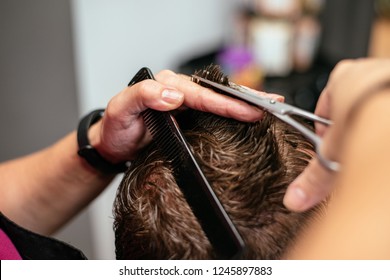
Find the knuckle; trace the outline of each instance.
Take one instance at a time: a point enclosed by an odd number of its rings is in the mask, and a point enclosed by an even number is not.
[[[109,101],[104,113],[104,117],[107,119],[111,119],[118,115],[119,109],[120,104],[119,103],[118,97],[114,97]]]
[[[156,75],[156,78],[160,80],[160,79],[162,80],[173,79],[171,78],[177,75],[172,71],[167,69],[166,69],[165,69],[161,71]]]
[[[136,90],[139,94],[143,95],[147,93],[151,90],[152,86],[152,81],[150,80],[144,80],[136,85]]]
[[[134,89],[134,98],[138,99],[142,99],[142,100],[155,98],[161,94],[162,89],[161,85],[157,82],[153,80],[145,80],[139,83],[138,83]]]
[[[336,64],[334,72],[340,72],[344,71],[347,68],[352,67],[350,66],[357,62],[356,61],[356,60],[349,59],[346,59],[342,60]]]

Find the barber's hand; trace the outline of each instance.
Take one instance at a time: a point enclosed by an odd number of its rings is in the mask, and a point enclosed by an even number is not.
[[[359,59],[357,60],[346,60],[339,63],[332,72],[327,85],[321,95],[318,102],[315,113],[320,116],[333,120],[333,125],[328,127],[320,124],[316,124],[316,131],[323,139],[321,153],[328,159],[335,161],[340,161],[340,153],[344,147],[343,139],[345,134],[345,130],[348,129],[348,122],[352,118],[356,108],[364,103],[365,97],[375,93],[382,86],[390,81],[390,59]],[[318,159],[314,158],[309,164],[302,174],[296,178],[294,182],[288,187],[284,200],[285,206],[291,210],[299,212],[304,211],[314,206],[327,197],[332,191],[333,182],[337,174],[327,169],[320,164]]]
[[[190,78],[185,76],[176,74],[168,70],[165,70],[155,75],[156,80],[145,80],[125,89],[110,100],[101,122],[98,122],[96,126],[92,128],[90,134],[91,144],[96,147],[100,154],[108,160],[114,163],[133,159],[139,150],[145,146],[150,140],[150,136],[147,131],[140,113],[148,108],[150,108],[161,111],[167,111],[176,109],[182,106],[204,111],[211,112],[223,116],[243,121],[253,122],[262,118],[263,112],[259,109],[246,103],[223,95],[217,94],[210,90],[200,86],[190,80]]]

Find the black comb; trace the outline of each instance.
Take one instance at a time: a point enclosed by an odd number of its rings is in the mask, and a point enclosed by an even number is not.
[[[153,140],[164,156],[170,163],[177,183],[197,219],[211,244],[218,259],[232,259],[239,258],[244,249],[244,243],[240,235],[221,204],[196,161],[175,119],[170,112],[162,112],[151,109],[148,109],[142,113],[145,123],[152,136]],[[128,85],[128,87],[146,79],[154,79],[153,74],[148,68],[144,67],[133,78]]]

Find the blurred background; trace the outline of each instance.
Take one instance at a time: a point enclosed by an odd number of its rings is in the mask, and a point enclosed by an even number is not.
[[[108,101],[126,85],[139,68],[146,66],[156,72],[166,68],[189,74],[211,63],[220,64],[234,82],[255,88],[284,95],[287,102],[312,111],[332,69],[339,60],[370,56],[390,57],[390,1],[384,0],[189,0],[142,1],[130,0],[56,0],[0,0],[0,126],[2,131],[0,141],[0,161],[30,153],[49,145],[76,128],[80,117],[93,109],[105,107]],[[118,176],[108,189],[89,207],[54,236],[79,248],[91,259],[115,259],[112,224],[112,205],[116,189],[121,178]]]

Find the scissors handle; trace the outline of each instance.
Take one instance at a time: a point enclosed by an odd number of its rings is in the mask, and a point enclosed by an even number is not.
[[[321,152],[322,139],[319,136],[302,124],[293,119],[290,115],[285,114],[273,113],[276,117],[295,128],[297,130],[304,136],[312,143],[314,147],[320,163],[326,168],[331,171],[336,172],[340,171],[340,164],[337,162],[327,159]],[[325,119],[321,118],[320,119],[328,121]]]
[[[293,106],[285,103],[283,103],[285,110],[283,113],[283,114],[288,115],[294,115],[299,116],[305,118],[314,122],[317,122],[328,126],[333,124],[333,122],[331,120],[321,117],[310,112]]]

